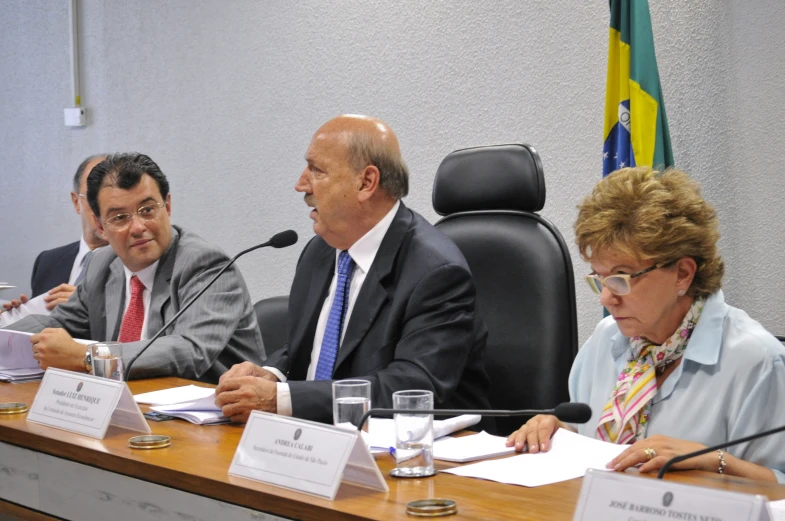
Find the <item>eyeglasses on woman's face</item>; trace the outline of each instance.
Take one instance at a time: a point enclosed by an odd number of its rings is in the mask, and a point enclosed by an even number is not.
[[[631,293],[631,279],[638,277],[654,270],[672,265],[675,261],[659,263],[634,273],[630,274],[618,274],[602,277],[596,274],[592,274],[585,276],[585,280],[593,291],[597,294],[601,294],[603,287],[607,287],[614,295],[622,296]]]

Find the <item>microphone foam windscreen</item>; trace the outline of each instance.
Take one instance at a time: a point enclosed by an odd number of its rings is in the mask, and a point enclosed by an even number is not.
[[[581,403],[561,403],[554,410],[555,415],[562,421],[569,423],[583,424],[589,421],[592,415],[591,409],[587,404]]]
[[[298,239],[297,233],[293,230],[285,230],[287,231],[280,232],[274,235],[270,240],[270,245],[275,248],[280,248],[287,247],[296,243]]]

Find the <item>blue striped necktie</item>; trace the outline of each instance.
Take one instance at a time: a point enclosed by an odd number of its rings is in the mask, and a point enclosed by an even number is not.
[[[348,304],[349,288],[355,264],[353,260],[346,250],[339,253],[336,289],[323,338],[315,375],[315,380],[327,380],[332,379],[333,371],[340,343],[344,320]]]

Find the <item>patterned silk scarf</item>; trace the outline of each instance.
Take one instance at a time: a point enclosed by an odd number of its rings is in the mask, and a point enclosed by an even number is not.
[[[627,444],[645,438],[651,403],[657,391],[656,376],[657,370],[663,370],[667,365],[676,361],[682,356],[704,306],[703,298],[697,297],[676,332],[661,345],[656,345],[644,337],[632,337],[631,342],[631,358],[619,376],[609,401],[604,408],[597,427],[597,438],[609,442],[620,444]]]

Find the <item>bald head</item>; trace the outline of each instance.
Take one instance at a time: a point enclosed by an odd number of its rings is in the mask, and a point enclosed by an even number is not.
[[[408,170],[402,158],[397,137],[389,126],[383,121],[374,117],[359,115],[341,115],[325,123],[314,135],[314,140],[339,138],[346,145],[348,162],[356,172],[370,165],[375,166],[380,174],[379,185],[381,190],[396,200],[405,197],[408,193]]]

